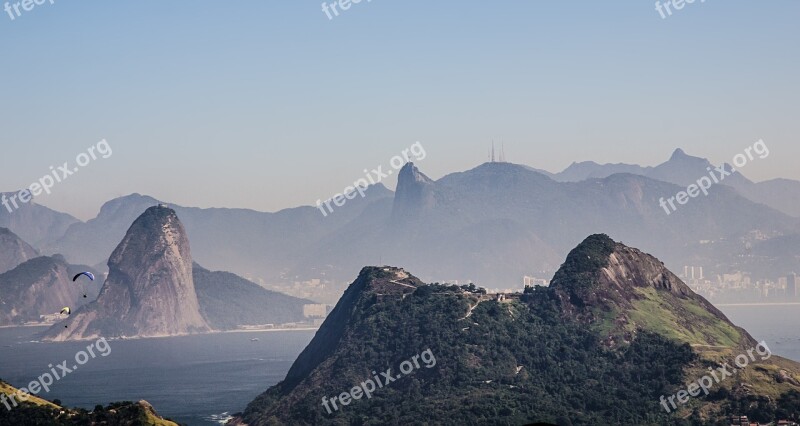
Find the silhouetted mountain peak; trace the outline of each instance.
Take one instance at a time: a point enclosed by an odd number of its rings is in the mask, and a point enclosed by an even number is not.
[[[706,166],[711,165],[708,159],[700,157],[693,156],[688,154],[683,150],[681,148],[677,148],[672,154],[669,160],[661,165],[656,167],[658,168],[666,164],[693,165],[699,165]]]
[[[689,157],[681,148],[677,148],[672,154],[670,158],[670,160],[674,160],[678,159],[687,158]]]
[[[407,185],[423,183],[433,183],[433,180],[428,177],[415,166],[413,162],[407,162],[400,170],[398,177],[398,191],[404,186]]]
[[[434,205],[434,200],[433,191],[434,181],[421,172],[411,161],[402,167],[399,173],[392,214],[394,220],[404,220],[417,215],[421,211]]]
[[[113,199],[107,202],[102,205],[98,217],[115,215],[119,210],[123,210],[132,206],[151,206],[158,203],[157,200],[149,196],[134,193],[129,195]]]

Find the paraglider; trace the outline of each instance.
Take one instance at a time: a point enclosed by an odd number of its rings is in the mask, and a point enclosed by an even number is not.
[[[73,281],[76,281],[78,277],[79,277],[82,275],[86,275],[89,279],[93,281],[95,279],[94,275],[90,272],[80,272],[73,277]]]
[[[71,312],[71,309],[68,307],[64,307],[60,312],[61,315],[67,314],[65,315],[69,316]],[[63,327],[68,328],[68,326],[66,325]]]
[[[95,277],[94,276],[91,272],[80,272],[73,277],[73,282],[75,282],[81,275],[85,275],[87,277],[92,281],[94,281]],[[86,298],[87,296],[85,290],[83,297]]]

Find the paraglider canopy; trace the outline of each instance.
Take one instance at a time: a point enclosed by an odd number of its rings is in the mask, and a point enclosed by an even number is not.
[[[94,281],[95,277],[94,276],[91,272],[80,272],[74,276],[73,281],[76,281],[81,275],[85,275],[86,276],[92,281]]]
[[[85,275],[87,277],[92,281],[94,281],[95,277],[94,276],[91,272],[84,272],[86,271],[76,274],[73,278],[73,282],[75,282],[81,275]],[[83,297],[85,298],[87,297],[86,293],[84,293]]]
[[[68,307],[64,307],[60,312],[60,314],[63,314],[70,315],[71,311],[72,310]]]

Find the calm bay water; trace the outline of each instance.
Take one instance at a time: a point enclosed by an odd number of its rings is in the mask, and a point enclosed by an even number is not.
[[[314,331],[227,333],[169,338],[111,341],[111,353],[106,357],[98,356],[54,384],[44,397],[51,400],[58,398],[64,405],[90,409],[97,405],[115,401],[144,399],[153,404],[160,414],[183,424],[204,426],[219,424],[215,419],[225,412],[232,413],[240,411],[257,395],[284,378],[293,361],[313,337]],[[72,366],[77,352],[86,348],[90,342],[44,343],[32,342],[41,328],[0,328],[0,377],[18,387],[22,387],[63,360]],[[768,306],[723,306],[719,307],[735,324],[745,328],[758,340],[765,340],[774,354],[800,362],[800,305]]]
[[[227,333],[167,338],[110,341],[111,352],[105,357],[98,356],[52,385],[49,393],[39,395],[49,400],[60,399],[64,405],[91,409],[96,405],[116,401],[145,399],[152,404],[161,415],[183,424],[193,425],[219,425],[213,420],[225,412],[232,413],[240,411],[255,397],[284,378],[294,360],[313,337],[315,331],[269,331],[265,332]],[[74,364],[75,354],[93,342],[44,343],[32,342],[43,328],[21,327],[17,328],[0,328],[0,378],[17,387],[24,387],[32,380],[49,370],[48,364],[56,365],[67,359],[70,369]]]
[[[800,304],[792,305],[761,305],[729,306],[721,305],[717,307],[736,325],[744,328],[758,341],[764,340],[772,353],[792,360],[800,362]]]

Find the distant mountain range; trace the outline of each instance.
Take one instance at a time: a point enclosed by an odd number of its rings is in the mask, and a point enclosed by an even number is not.
[[[380,184],[369,188],[364,199],[357,197],[325,217],[314,207],[301,207],[283,210],[276,213],[265,213],[244,209],[205,209],[168,205],[178,213],[191,239],[193,258],[201,264],[214,269],[234,271],[243,276],[277,279],[288,270],[290,265],[321,237],[330,233],[357,217],[371,202],[383,199],[391,199],[392,193]],[[159,204],[155,198],[136,194],[115,199],[103,205],[97,217],[86,222],[75,223],[63,234],[51,239],[50,243],[43,245],[43,251],[50,253],[65,253],[68,258],[90,264],[105,264],[109,254],[124,236],[131,223],[149,207]]]
[[[523,275],[551,275],[560,264],[557,254],[580,241],[582,235],[602,231],[631,244],[653,247],[656,254],[677,269],[685,265],[730,265],[741,263],[749,240],[758,245],[772,238],[798,234],[800,220],[749,200],[730,187],[719,185],[711,189],[708,196],[693,200],[669,217],[659,205],[659,198],[673,195],[684,187],[638,175],[620,174],[574,182],[558,182],[525,167],[508,163],[487,163],[468,171],[450,174],[436,181],[426,178],[413,164],[406,165],[399,173],[397,190],[391,209],[385,204],[376,205],[372,211],[321,240],[296,267],[294,274],[335,265],[343,271],[354,271],[363,259],[383,258],[384,263],[397,264],[418,271],[425,281],[470,280],[490,286],[519,281]],[[798,268],[797,257],[773,265],[767,273],[784,274]],[[791,256],[800,255],[800,247],[794,247]]]
[[[325,217],[315,207],[307,206],[266,213],[240,209],[204,209],[169,205],[180,215],[192,243],[193,258],[208,268],[231,271],[264,285],[320,278],[343,283],[366,263],[392,263],[414,269],[425,281],[470,280],[489,287],[519,282],[524,274],[549,278],[560,265],[559,255],[590,233],[605,232],[624,242],[649,248],[675,270],[687,265],[702,265],[709,274],[741,269],[763,277],[775,278],[800,269],[800,246],[789,244],[800,236],[800,182],[782,179],[753,183],[737,172],[668,216],[658,202],[673,195],[706,174],[711,162],[676,150],[669,160],[655,167],[621,164],[576,163],[557,174],[508,163],[486,163],[468,171],[449,174],[435,181],[409,163],[400,172],[395,193],[378,184],[370,187],[365,198],[357,197]],[[137,193],[107,202],[94,220],[71,223],[62,234],[49,230],[25,231],[49,236],[35,247],[44,253],[63,253],[68,260],[103,267],[109,254],[124,235],[130,222],[158,200]],[[766,258],[755,254],[769,252],[777,245],[787,248],[776,257]],[[43,223],[62,223],[54,217]]]
[[[548,288],[529,288],[522,294],[500,296],[464,286],[427,285],[399,267],[364,267],[282,381],[256,398],[228,425],[411,424],[528,424],[541,421],[561,425],[728,424],[732,415],[746,415],[762,424],[779,419],[793,419],[800,410],[800,364],[772,354],[679,279],[654,257],[602,235],[592,235],[572,249]],[[706,394],[687,385],[723,368],[736,378],[719,377]]]
[[[715,168],[707,159],[690,156],[680,149],[676,149],[669,160],[655,167],[645,167],[633,164],[600,164],[590,161],[573,163],[560,173],[548,173],[552,179],[563,182],[576,182],[596,178],[605,178],[614,174],[625,173],[646,176],[653,179],[676,184],[684,187],[689,185]],[[721,184],[735,188],[740,194],[752,201],[766,205],[791,216],[800,217],[800,181],[785,179],[774,179],[756,183],[743,176],[740,172],[736,171],[724,179]],[[725,164],[725,169],[729,171],[733,168],[730,164]]]
[[[33,200],[27,203],[17,205],[20,207],[9,212],[4,206],[0,206],[0,227],[8,228],[23,239],[37,247],[42,246],[53,239],[63,236],[69,226],[80,221],[69,214],[58,212],[38,204]],[[8,198],[18,195],[15,191],[14,192],[0,193],[0,197],[4,196]]]

